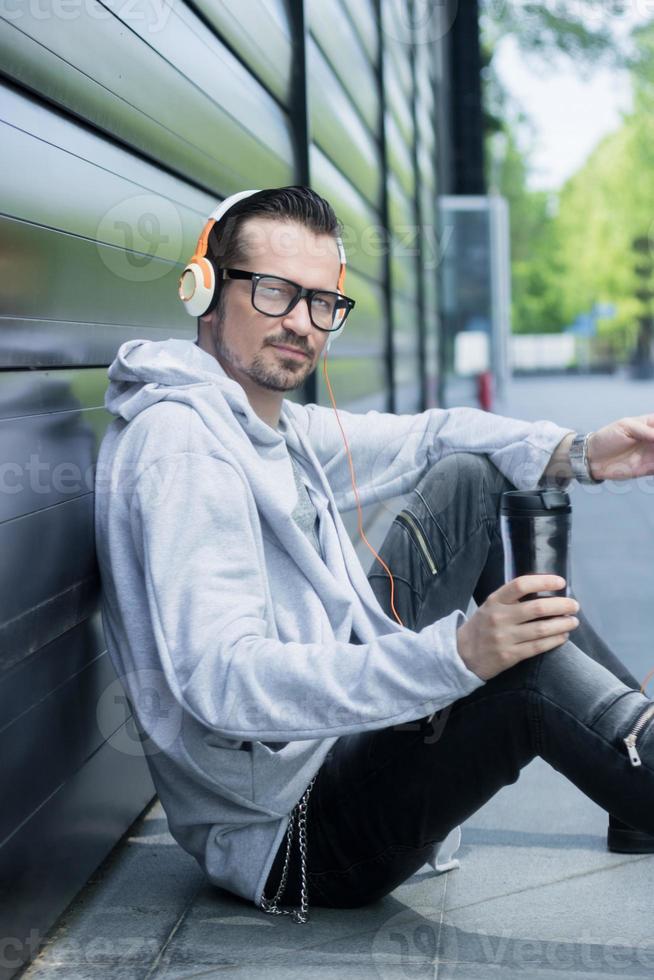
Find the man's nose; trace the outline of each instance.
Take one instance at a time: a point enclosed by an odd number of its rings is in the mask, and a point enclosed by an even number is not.
[[[302,297],[296,304],[290,312],[283,317],[281,325],[288,326],[300,334],[310,334],[313,330],[313,326],[310,316],[308,302],[308,297]]]

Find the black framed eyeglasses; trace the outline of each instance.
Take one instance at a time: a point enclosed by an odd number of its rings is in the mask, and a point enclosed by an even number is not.
[[[305,288],[294,282],[282,277],[230,268],[221,269],[221,278],[252,280],[251,302],[254,308],[264,315],[278,317],[287,315],[302,298],[306,298],[312,324],[320,330],[328,332],[334,331],[342,327],[349,313],[355,305],[355,300],[335,291]]]

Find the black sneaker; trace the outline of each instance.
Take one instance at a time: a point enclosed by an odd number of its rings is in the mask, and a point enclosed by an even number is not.
[[[654,835],[639,830],[620,820],[609,812],[607,839],[608,850],[614,852],[639,854],[654,853]]]

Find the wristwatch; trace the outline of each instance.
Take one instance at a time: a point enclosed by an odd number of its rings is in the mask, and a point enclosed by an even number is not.
[[[569,451],[569,461],[573,476],[578,482],[586,484],[598,484],[604,482],[604,480],[594,478],[591,473],[587,453],[587,447],[589,438],[592,433],[588,433],[584,434],[576,433],[572,441]]]

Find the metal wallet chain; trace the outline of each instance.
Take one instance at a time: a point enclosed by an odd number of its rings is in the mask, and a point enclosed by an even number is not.
[[[272,900],[268,899],[262,894],[260,905],[261,910],[270,914],[279,915],[291,915],[293,920],[298,923],[306,923],[308,919],[308,894],[306,876],[306,814],[309,796],[317,775],[316,772],[301,799],[291,813],[287,829],[287,843],[285,859],[280,882],[277,892]],[[277,905],[286,887],[295,820],[296,810],[298,815],[298,834],[301,864],[301,898],[300,907],[296,909],[282,909]]]

